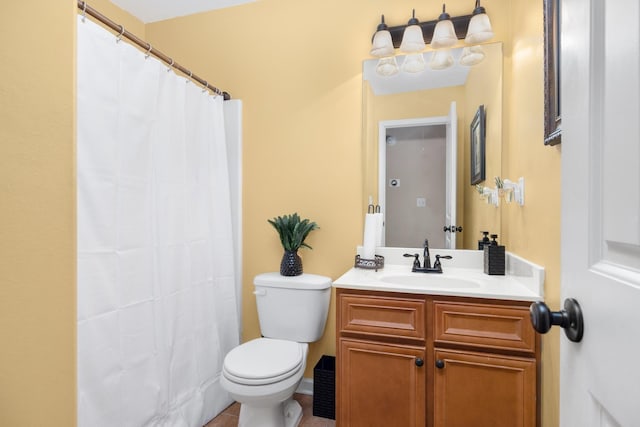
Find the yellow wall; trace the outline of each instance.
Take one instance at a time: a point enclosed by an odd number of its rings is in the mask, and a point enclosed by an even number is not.
[[[0,426],[73,426],[75,422],[76,329],[75,299],[75,178],[74,143],[75,6],[69,0],[35,0],[30,2],[4,1],[0,7],[0,56],[2,63],[0,71],[0,338]]]
[[[306,271],[336,278],[352,265],[355,246],[362,240],[362,161],[361,60],[368,57],[371,36],[382,12],[392,25],[405,22],[415,3],[404,0],[391,3],[382,0],[318,1],[310,4],[294,0],[263,0],[232,8],[146,25],[123,14],[107,0],[95,0],[91,4],[223,89],[244,101],[244,260],[243,319],[245,340],[259,335],[251,282],[256,273],[278,270],[281,252],[277,236],[265,220],[274,216],[295,211],[318,222],[322,228],[309,236],[313,251],[302,251]],[[75,204],[74,143],[75,1],[37,0],[30,2],[6,2],[0,7],[1,59],[12,67],[3,67],[0,103],[0,328],[3,345],[0,362],[0,425],[75,425]],[[556,309],[559,305],[559,209],[560,149],[542,146],[542,0],[490,0],[485,1],[499,39],[505,42],[505,82],[502,167],[504,178],[526,177],[526,207],[502,206],[502,240],[509,250],[546,267],[546,300]],[[543,426],[552,427],[558,424],[558,333],[543,339]],[[307,377],[320,354],[335,354],[334,306],[324,339],[312,346]],[[470,13],[468,0],[452,0],[446,6],[452,15]],[[439,12],[434,5],[417,9],[417,16],[435,18]]]
[[[482,237],[481,231],[488,231],[492,234],[502,235],[501,224],[501,209],[487,204],[485,200],[481,199],[475,187],[470,185],[470,160],[471,156],[470,141],[470,125],[473,120],[479,105],[484,105],[486,117],[485,160],[485,181],[479,184],[488,187],[495,187],[494,176],[501,176],[501,165],[503,141],[502,135],[503,111],[503,61],[485,61],[471,69],[465,88],[465,94],[466,102],[463,108],[464,127],[460,136],[460,143],[464,149],[464,156],[459,162],[464,171],[460,184],[464,190],[464,213],[463,232],[460,236],[464,237],[464,242],[461,247],[467,249],[476,249],[478,240]]]
[[[542,0],[512,0],[510,12],[513,38],[506,51],[505,62],[508,78],[505,83],[506,102],[508,115],[504,130],[503,169],[504,176],[513,180],[525,176],[525,207],[514,205],[502,207],[503,242],[510,251],[545,267],[545,301],[555,310],[560,309],[560,173],[561,147],[544,147],[543,142],[543,37],[543,13]],[[556,330],[543,336],[542,391],[542,425],[546,427],[558,426],[559,418],[559,335]]]

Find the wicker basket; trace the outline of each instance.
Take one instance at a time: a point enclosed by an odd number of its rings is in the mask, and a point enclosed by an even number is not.
[[[331,356],[323,355],[314,368],[313,397],[313,415],[331,419],[335,419],[335,357]]]

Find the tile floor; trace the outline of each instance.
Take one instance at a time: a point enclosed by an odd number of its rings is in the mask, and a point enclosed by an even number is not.
[[[303,416],[299,427],[335,427],[335,421],[330,419],[312,416],[313,410],[313,398],[311,395],[299,394],[295,394],[294,397],[301,405],[303,410]],[[240,407],[239,403],[234,403],[215,418],[203,427],[237,427],[238,423],[238,418]]]

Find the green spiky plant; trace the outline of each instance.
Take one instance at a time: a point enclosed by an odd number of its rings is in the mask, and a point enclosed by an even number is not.
[[[307,219],[303,219],[296,213],[292,213],[294,214],[279,216],[267,221],[275,228],[279,235],[282,246],[287,251],[296,251],[301,247],[312,249],[311,245],[306,244],[305,240],[310,232],[320,227],[316,223]]]

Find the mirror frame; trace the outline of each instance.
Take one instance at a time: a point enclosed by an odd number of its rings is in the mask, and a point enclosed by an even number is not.
[[[544,144],[551,146],[556,145],[561,143],[561,122],[560,99],[560,66],[559,47],[560,43],[559,20],[559,0],[544,0],[544,91],[545,95],[544,104]]]

